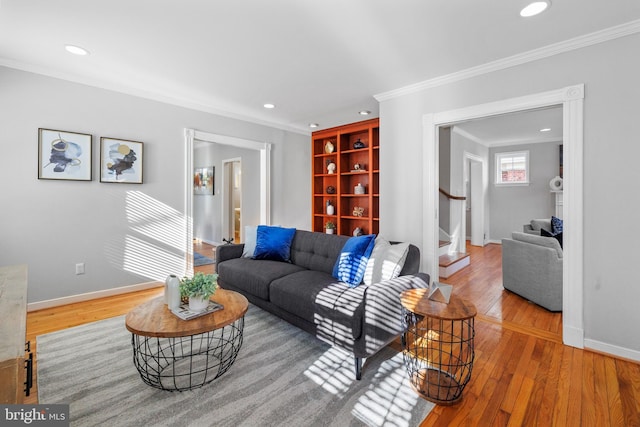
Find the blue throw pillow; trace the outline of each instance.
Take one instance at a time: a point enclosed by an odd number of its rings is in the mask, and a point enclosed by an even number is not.
[[[563,220],[558,218],[554,216],[551,217],[552,233],[555,234],[562,233],[563,231]]]
[[[349,284],[350,287],[356,287],[362,282],[368,261],[373,249],[375,241],[375,235],[367,235],[349,238],[343,247],[334,267],[333,272],[333,276],[340,281]]]
[[[295,234],[296,228],[287,228],[259,225],[257,229],[256,238],[256,247],[253,255],[253,259],[272,260],[290,262],[290,252],[291,244]]]

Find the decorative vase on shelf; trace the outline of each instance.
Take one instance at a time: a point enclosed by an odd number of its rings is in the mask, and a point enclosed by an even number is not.
[[[327,141],[325,144],[324,149],[327,154],[333,153],[335,148],[333,143],[331,141]]]
[[[334,215],[335,211],[335,207],[334,206],[329,199],[328,201],[327,199],[326,206],[326,214],[329,215]]]
[[[361,228],[360,227],[356,227],[353,232],[353,236],[355,237],[362,236],[363,234],[363,232]]]
[[[354,188],[354,194],[361,195],[361,194],[365,194],[365,187],[360,183],[358,183]]]
[[[557,177],[552,178],[549,184],[552,191],[562,191],[563,187],[563,179],[559,176],[555,176]]]
[[[180,280],[174,275],[169,275],[165,282],[165,302],[170,310],[175,310],[179,308],[181,299],[179,285],[180,287]]]
[[[328,186],[326,189],[326,193],[329,194],[335,194],[336,192],[336,190],[334,186]]]
[[[327,164],[327,168],[328,174],[333,174],[335,173],[336,165],[333,161],[331,161]]]
[[[360,149],[365,148],[365,145],[358,137],[357,141],[354,142],[353,147],[355,149]]]

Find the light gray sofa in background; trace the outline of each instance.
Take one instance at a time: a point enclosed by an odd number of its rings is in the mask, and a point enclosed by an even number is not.
[[[550,232],[552,231],[551,219],[532,219],[529,224],[523,224],[523,232],[529,234],[540,235],[541,233],[540,229],[544,229]]]
[[[563,282],[562,278],[563,272],[563,251],[558,241],[552,237],[546,237],[527,233],[513,232],[511,239],[502,239],[502,257],[503,287],[551,311],[562,311]]]

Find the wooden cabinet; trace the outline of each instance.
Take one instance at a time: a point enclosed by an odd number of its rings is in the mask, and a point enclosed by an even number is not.
[[[335,233],[352,236],[356,228],[360,228],[363,234],[377,234],[379,230],[379,118],[364,121],[312,133],[312,231],[324,232],[327,221],[331,221],[335,226]],[[329,202],[333,207],[333,214],[326,209]]]
[[[31,376],[25,370],[26,307],[27,293],[27,265],[22,265],[14,266],[0,267],[0,313],[2,313],[2,322],[0,322],[0,385],[0,404],[23,404],[25,394],[28,390]]]

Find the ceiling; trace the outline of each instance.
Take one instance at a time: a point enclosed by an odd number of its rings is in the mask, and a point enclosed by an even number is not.
[[[378,102],[375,96],[479,66],[640,19],[639,0],[554,0],[548,11],[527,20],[518,15],[525,0],[315,0],[93,0],[0,0],[0,65],[25,70],[205,111],[305,133],[309,133],[309,123],[318,123],[320,129],[362,120],[357,111],[370,109],[372,118],[378,116]],[[73,56],[64,50],[64,44],[80,45],[92,53],[86,57]],[[262,104],[273,103],[277,108],[266,110]]]
[[[552,107],[507,114],[463,122],[453,126],[454,131],[459,133],[476,142],[488,147],[551,142],[560,142],[563,138],[563,118],[562,105]]]

